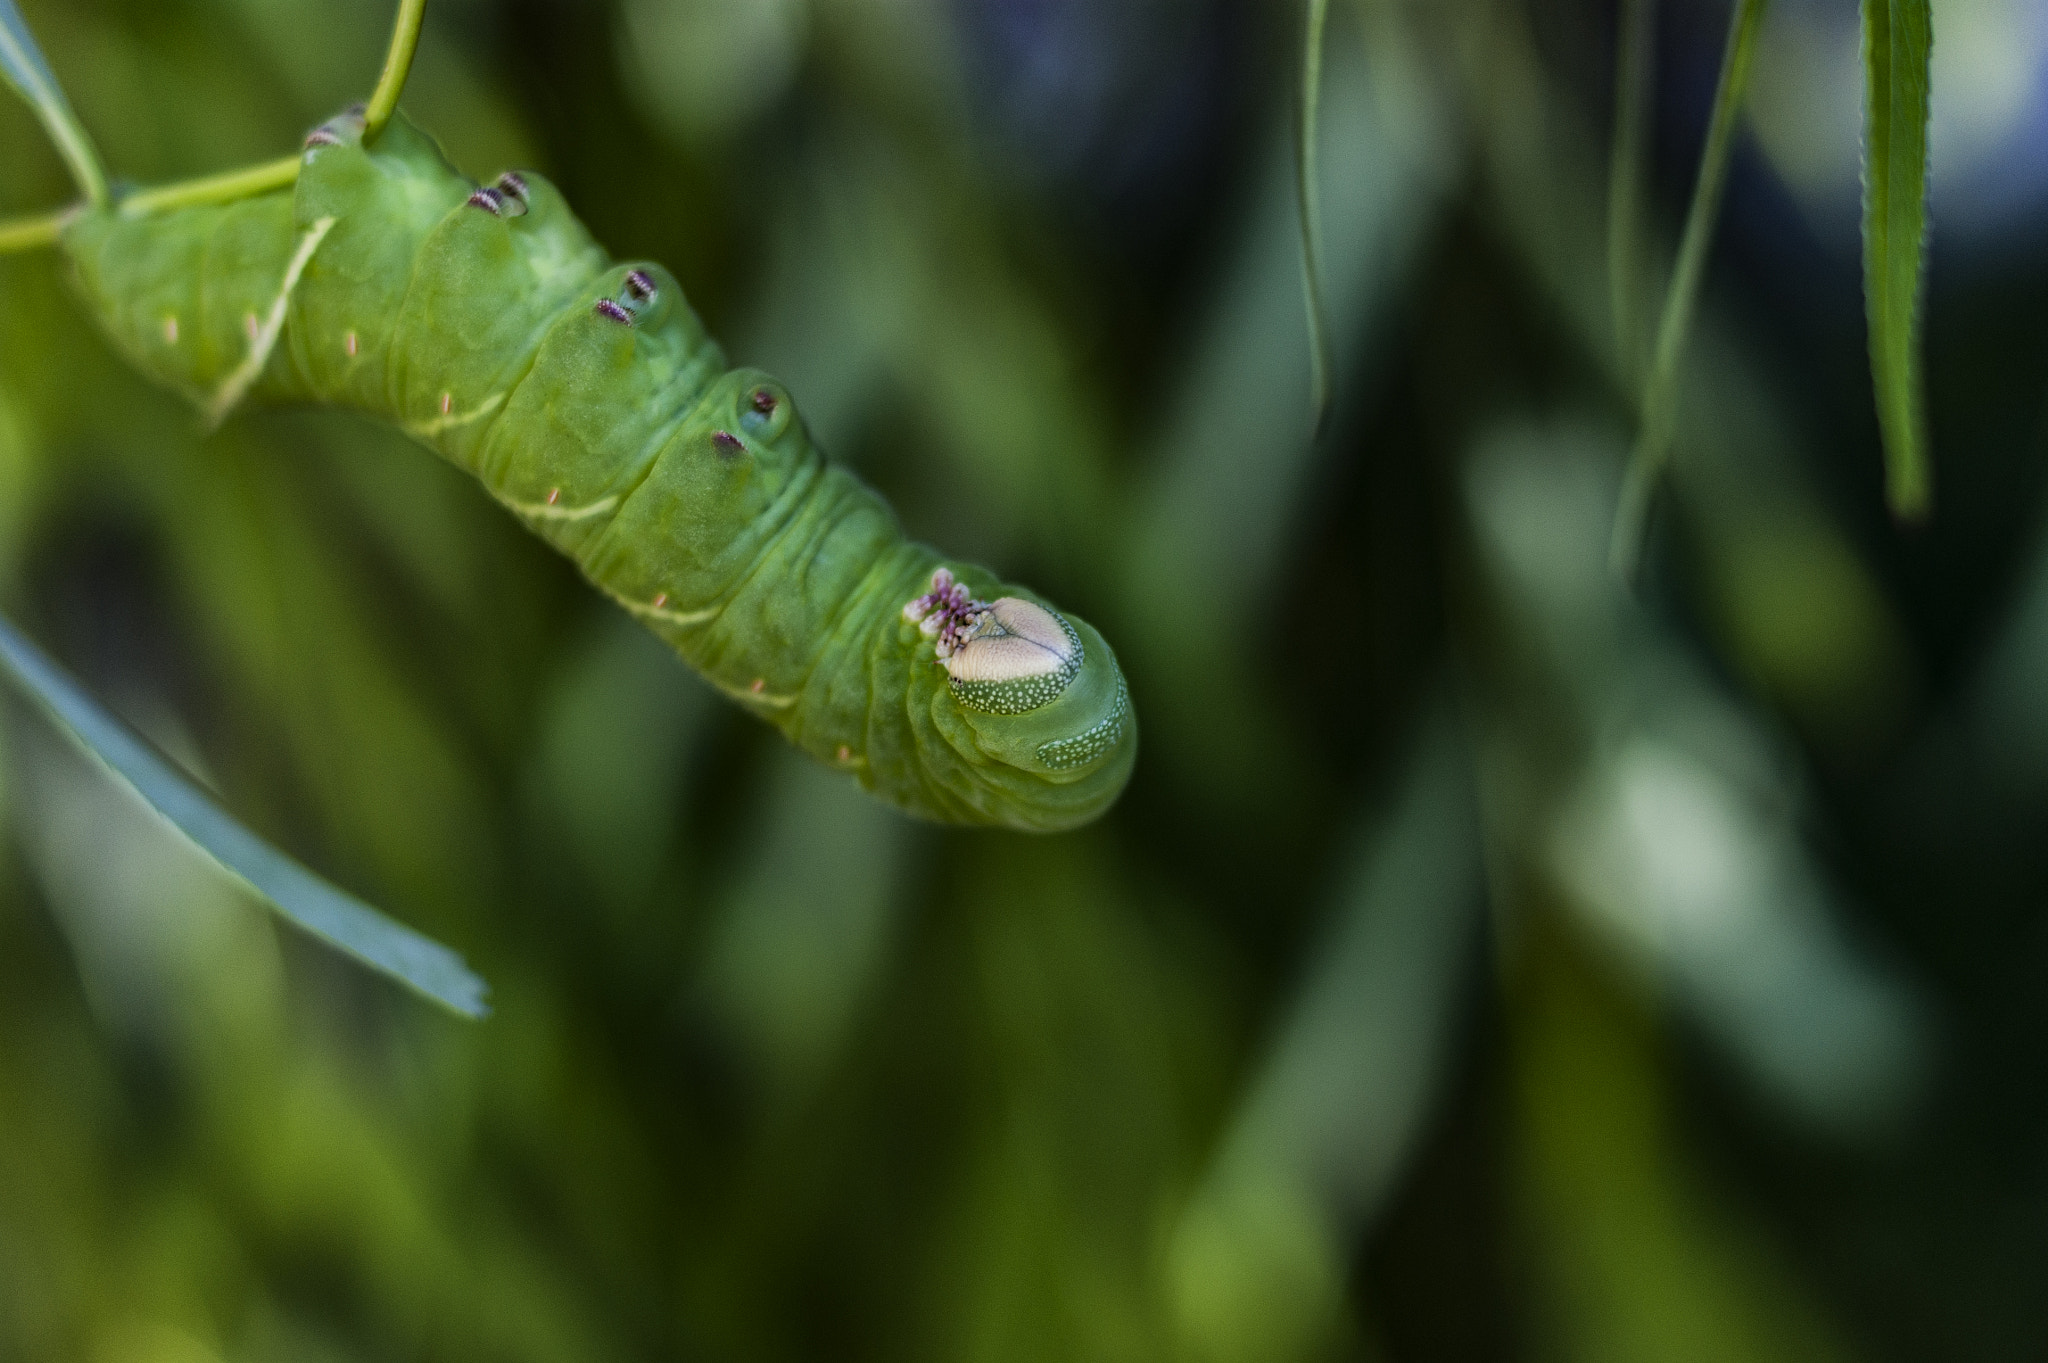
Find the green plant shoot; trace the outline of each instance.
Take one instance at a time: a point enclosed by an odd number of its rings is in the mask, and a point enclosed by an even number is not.
[[[1862,13],[1866,92],[1864,279],[1872,377],[1885,455],[1887,498],[1894,515],[1909,522],[1923,518],[1931,506],[1932,480],[1925,423],[1920,338],[1920,302],[1926,228],[1926,174],[1932,32],[1929,0],[1864,0]]]

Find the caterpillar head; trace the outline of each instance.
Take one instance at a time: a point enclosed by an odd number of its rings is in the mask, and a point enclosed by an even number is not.
[[[1026,713],[1055,701],[1082,667],[1084,652],[1080,637],[1063,618],[1041,605],[1018,597],[1002,597],[988,603],[973,600],[947,569],[935,571],[930,592],[906,605],[905,613],[935,645],[935,654],[947,672],[952,693],[964,707],[984,714],[1011,715]]]
[[[1025,770],[1081,777],[1117,765],[1127,772],[1136,742],[1127,689],[1112,654],[1093,629],[1032,600],[1012,595],[979,602],[943,567],[933,574],[928,592],[906,604],[903,613],[933,645],[933,653],[948,675],[948,688],[983,750]]]

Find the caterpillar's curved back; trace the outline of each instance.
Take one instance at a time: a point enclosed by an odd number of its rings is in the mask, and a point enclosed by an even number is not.
[[[333,402],[386,416],[463,468],[713,682],[808,751],[903,808],[937,819],[1055,830],[1090,820],[1116,798],[1134,762],[1137,726],[1110,646],[1084,621],[905,537],[876,493],[821,458],[781,385],[760,372],[731,370],[661,266],[612,262],[542,178],[509,174],[482,188],[456,175],[429,140],[398,118],[366,149],[359,115],[344,115],[311,134],[295,190],[144,218],[85,212],[63,234],[83,292],[115,340],[145,371],[187,392],[217,421],[244,400]]]

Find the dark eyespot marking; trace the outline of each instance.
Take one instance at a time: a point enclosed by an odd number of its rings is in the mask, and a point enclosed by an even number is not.
[[[723,459],[732,459],[745,453],[744,443],[737,437],[726,431],[720,430],[713,433],[712,441],[715,452]]]
[[[635,269],[626,274],[614,302],[638,319],[649,318],[659,306],[659,289],[653,277],[643,270]]]
[[[739,424],[751,435],[762,440],[774,440],[789,424],[791,408],[786,396],[773,386],[763,385],[748,392],[741,401],[738,416]]]
[[[526,180],[517,172],[508,171],[501,175],[494,185],[504,202],[504,209],[512,216],[523,216],[530,206],[530,191]]]
[[[356,106],[328,120],[308,134],[303,143],[309,163],[313,154],[325,147],[345,145],[351,137],[359,135],[363,128],[362,106]]]
[[[593,309],[598,315],[618,324],[629,326],[633,325],[633,314],[613,299],[604,298],[597,301]]]
[[[506,205],[505,197],[495,188],[486,187],[476,190],[467,201],[467,206],[484,210],[495,216],[502,216]]]

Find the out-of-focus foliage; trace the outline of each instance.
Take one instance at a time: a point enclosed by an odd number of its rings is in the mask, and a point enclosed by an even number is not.
[[[888,492],[910,528],[1069,601],[1117,643],[1146,726],[1138,776],[1108,820],[1059,839],[940,830],[893,816],[734,712],[462,479],[392,433],[334,412],[247,415],[213,435],[111,357],[42,255],[0,257],[0,605],[266,838],[466,955],[493,984],[493,1019],[464,1025],[281,930],[18,706],[0,714],[0,1357],[120,1363],[386,1359],[1601,1360],[2025,1358],[2039,1348],[2048,1005],[2048,553],[2039,546],[2048,257],[2048,26],[2014,0],[1935,0],[1929,403],[1943,495],[1931,524],[1903,535],[1884,511],[1858,274],[1855,7],[1779,0],[1759,37],[1755,89],[1674,405],[1672,470],[1635,592],[1604,567],[1641,364],[1617,342],[1606,239],[1615,6],[1602,0],[1338,0],[1323,45],[1318,191],[1336,406],[1315,441],[1294,187],[1300,9],[1228,0],[437,0],[406,102],[469,171],[545,170],[616,253],[666,260],[735,357],[786,377],[826,446]],[[117,174],[158,181],[272,157],[372,83],[390,12],[369,0],[27,0],[24,11]],[[1674,0],[1659,6],[1646,204],[1628,293],[1661,298],[1707,119],[1728,7]],[[0,215],[53,208],[72,191],[35,120],[0,107]]]
[[[321,880],[240,825],[164,757],[103,708],[8,623],[0,619],[0,675],[113,780],[132,793],[210,859],[217,869],[317,938],[466,1017],[486,1016],[485,987],[455,954]]]

